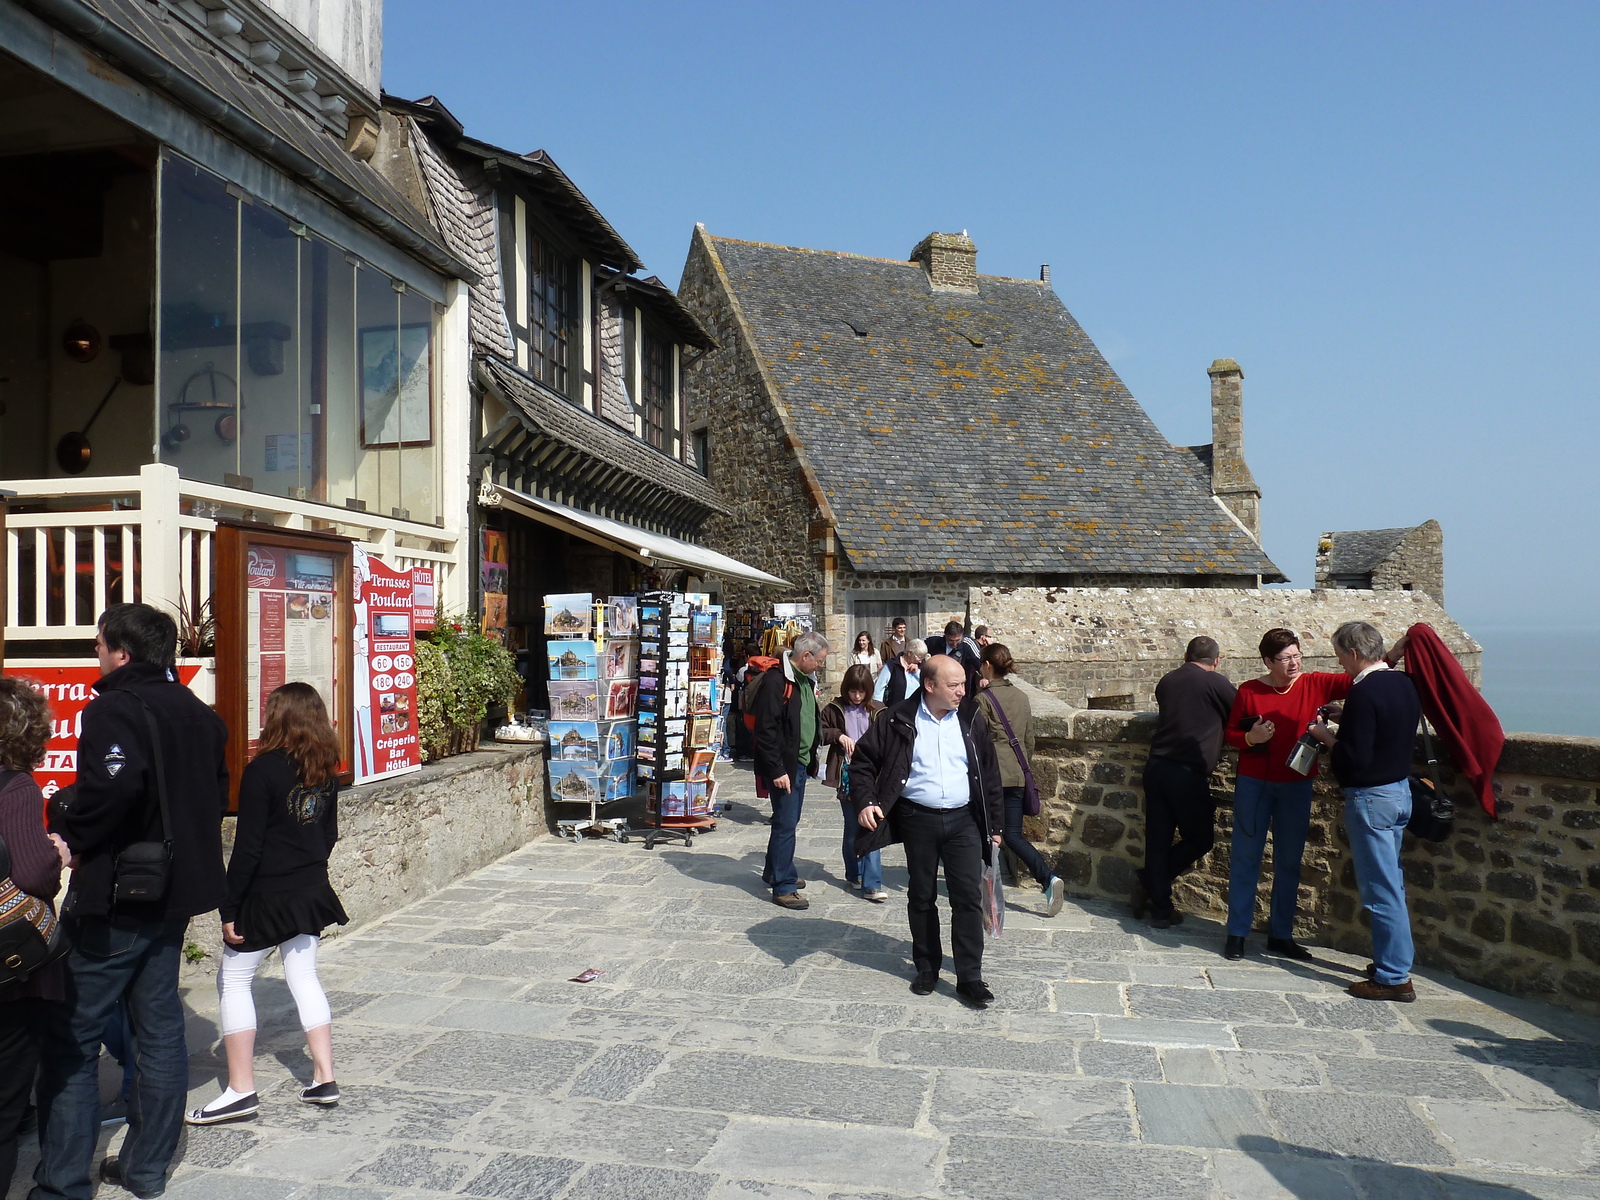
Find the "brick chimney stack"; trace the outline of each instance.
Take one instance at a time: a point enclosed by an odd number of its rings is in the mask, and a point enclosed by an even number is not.
[[[1212,454],[1212,491],[1239,520],[1259,543],[1261,492],[1245,460],[1242,429],[1242,368],[1231,357],[1214,360],[1209,369],[1213,433]]]
[[[976,247],[964,230],[961,234],[932,233],[920,241],[910,254],[910,260],[921,263],[929,277],[932,288],[936,291],[973,294],[979,291],[976,267]]]

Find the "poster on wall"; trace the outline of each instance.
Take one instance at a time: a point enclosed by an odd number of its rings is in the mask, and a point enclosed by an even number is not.
[[[98,665],[34,666],[19,664],[5,668],[4,674],[24,679],[45,697],[51,709],[51,734],[46,746],[44,762],[32,774],[47,800],[62,788],[75,782],[78,738],[81,732],[83,710],[94,697],[93,687],[102,676]],[[176,669],[177,679],[186,686],[192,686],[201,669],[200,665],[179,665]]]
[[[358,785],[420,769],[420,741],[417,724],[413,573],[394,570],[358,546],[353,548],[355,740],[354,783]]]
[[[278,546],[250,545],[246,565],[246,738],[248,754],[253,755],[260,737],[267,695],[288,681],[307,682],[317,689],[332,716],[335,711],[335,599],[342,586],[336,578],[336,557]]]
[[[418,633],[434,630],[436,623],[437,595],[435,587],[435,573],[432,567],[413,567],[410,571],[412,583],[413,605],[413,630]]]

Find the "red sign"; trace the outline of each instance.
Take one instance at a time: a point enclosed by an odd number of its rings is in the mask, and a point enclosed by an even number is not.
[[[356,754],[354,781],[358,784],[420,768],[414,633],[415,610],[412,571],[395,571],[357,546],[354,551],[354,649],[356,716]]]
[[[82,711],[94,697],[93,686],[102,676],[98,666],[75,665],[59,667],[19,667],[8,669],[3,673],[26,679],[43,694],[51,709],[51,737],[47,744],[45,761],[33,774],[46,799],[75,781],[77,746],[82,724]],[[177,667],[179,681],[188,686],[200,671],[197,665]]]
[[[414,567],[410,571],[413,589],[414,630],[419,633],[434,630],[437,601],[434,568]]]

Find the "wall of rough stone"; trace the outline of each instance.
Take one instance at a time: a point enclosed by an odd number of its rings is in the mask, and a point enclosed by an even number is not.
[[[473,754],[447,758],[390,782],[342,789],[339,799],[340,839],[329,862],[330,878],[352,923],[348,928],[362,925],[430,894],[514,850],[554,826],[546,799],[544,747],[492,746]],[[207,964],[214,967],[222,950],[216,913],[195,918],[188,938],[209,952]],[[225,852],[231,852],[234,818],[224,821]]]
[[[1535,996],[1600,1017],[1600,740],[1517,734],[1509,738],[1495,782],[1500,819],[1491,821],[1461,787],[1446,761],[1443,773],[1446,790],[1459,799],[1456,832],[1447,843],[1434,844],[1407,837],[1403,855],[1418,962],[1512,994]],[[1044,802],[1042,815],[1025,822],[1026,830],[1075,894],[1126,900],[1145,851],[1142,774],[1155,724],[1154,714],[1074,710],[1038,696],[1034,768]],[[1303,868],[1297,936],[1357,954],[1371,951],[1341,818],[1342,800],[1335,782],[1323,773],[1314,786],[1313,818]],[[1229,753],[1212,779],[1218,801],[1217,846],[1197,870],[1177,881],[1174,897],[1181,908],[1221,922],[1225,917],[1235,767]],[[1270,843],[1256,902],[1256,930],[1265,929],[1272,865]]]
[[[733,608],[760,608],[774,601],[808,601],[819,605],[827,592],[822,557],[830,535],[819,519],[819,506],[797,458],[783,418],[769,397],[755,350],[727,296],[724,278],[706,238],[697,230],[680,284],[679,299],[698,317],[717,344],[682,376],[689,429],[707,429],[709,478],[731,513],[710,519],[703,530],[705,544],[791,582],[791,590],[760,589],[725,581],[723,602]]]
[[[1071,705],[1089,708],[1091,700],[1130,695],[1133,709],[1153,709],[1153,688],[1163,674],[1180,663],[1188,640],[1202,634],[1216,638],[1223,649],[1223,671],[1236,681],[1260,675],[1259,636],[1277,625],[1298,631],[1308,670],[1338,670],[1329,638],[1340,623],[1358,619],[1372,622],[1391,640],[1417,621],[1428,623],[1439,633],[1476,684],[1481,677],[1481,648],[1430,596],[1419,592],[1328,590],[1182,588],[1012,588],[975,586],[970,597],[971,621],[989,625],[993,636],[1010,649],[1024,677]]]
[[[1391,552],[1371,566],[1369,586],[1378,591],[1397,591],[1412,590],[1426,592],[1441,604],[1445,602],[1443,533],[1439,521],[1431,519],[1408,531]],[[1337,548],[1341,537],[1362,537],[1367,531],[1348,533],[1327,530],[1320,535],[1315,565],[1315,586],[1321,588],[1338,587],[1331,567],[1339,554]]]

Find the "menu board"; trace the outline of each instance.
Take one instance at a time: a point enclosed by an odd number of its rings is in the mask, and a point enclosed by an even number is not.
[[[260,738],[267,696],[287,682],[307,682],[317,689],[336,724],[335,689],[336,602],[343,585],[335,576],[340,559],[334,555],[252,543],[246,551],[246,737],[248,753],[253,754]]]
[[[394,570],[356,545],[351,554],[354,579],[353,661],[356,704],[354,782],[358,785],[420,769],[414,625],[415,610],[412,572]]]

